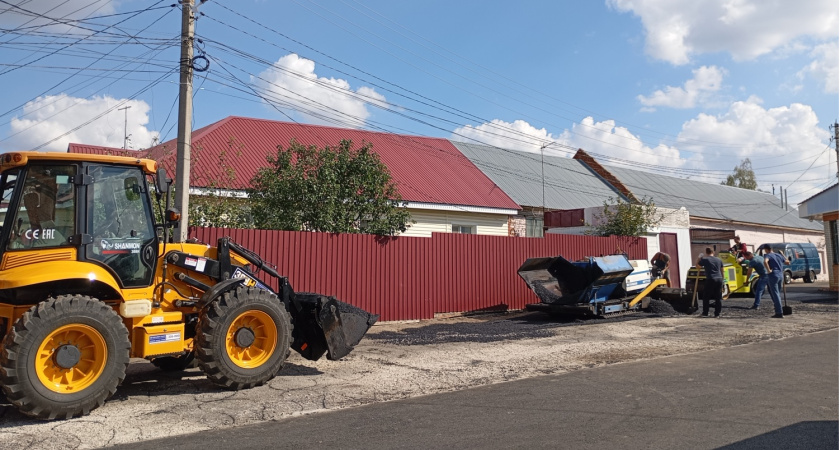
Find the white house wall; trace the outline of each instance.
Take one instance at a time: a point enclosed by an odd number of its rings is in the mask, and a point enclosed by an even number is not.
[[[679,260],[680,274],[673,273],[672,277],[679,276],[680,284],[684,287],[688,270],[693,263],[694,258],[691,254],[691,248],[689,227],[690,217],[688,211],[684,208],[677,209],[663,208],[657,208],[657,214],[661,215],[663,219],[657,227],[651,229],[644,236],[647,240],[648,261],[660,250],[659,233],[674,233],[677,237],[677,246],[679,254]],[[550,228],[545,233],[581,235],[585,233],[592,228],[588,226]],[[590,224],[597,224],[603,212],[603,207],[584,208],[584,222]]]
[[[677,237],[677,246],[679,254],[679,263],[680,271],[679,276],[680,284],[684,289],[688,270],[696,260],[696,255],[691,255],[691,242],[689,229],[682,227],[674,227],[660,226],[657,233],[653,233],[648,236],[648,240],[649,260],[655,253],[659,251],[659,233],[674,233]],[[672,282],[676,280],[673,277],[678,274],[672,272]]]
[[[433,232],[446,233],[452,232],[452,225],[474,226],[478,235],[508,236],[508,215],[449,211],[415,210],[408,208],[412,218],[416,223],[411,225],[402,236],[419,237],[431,237]]]

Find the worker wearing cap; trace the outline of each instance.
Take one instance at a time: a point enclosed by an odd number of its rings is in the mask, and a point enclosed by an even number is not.
[[[781,297],[781,291],[784,278],[784,265],[789,265],[790,261],[779,252],[774,252],[769,245],[765,244],[764,249],[765,253],[764,258],[767,264],[768,274],[768,288],[772,300],[774,304],[775,314],[771,318],[784,318]]]
[[[749,280],[752,273],[754,270],[758,275],[758,279],[753,287],[755,296],[754,304],[749,309],[758,309],[760,305],[760,301],[767,285],[768,275],[770,270],[765,259],[762,256],[756,255],[749,251],[744,251],[744,257],[747,262],[748,270],[746,275],[746,279]]]

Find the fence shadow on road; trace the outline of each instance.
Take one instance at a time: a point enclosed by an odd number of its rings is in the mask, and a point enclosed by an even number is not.
[[[836,450],[839,444],[838,439],[838,421],[805,421],[788,426],[725,446],[718,448],[725,450],[741,450],[767,448],[785,448],[792,449],[797,448],[813,450],[824,449]]]

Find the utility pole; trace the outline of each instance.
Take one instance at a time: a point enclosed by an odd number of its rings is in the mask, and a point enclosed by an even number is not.
[[[837,177],[840,177],[840,129],[836,120],[833,126],[834,130],[834,137],[835,149],[837,160],[836,158],[837,168]]]
[[[545,186],[544,163],[544,151],[546,147],[551,144],[545,144],[540,147],[541,157],[541,169],[542,191],[542,202],[541,207],[543,214],[544,219],[545,207]]]
[[[192,95],[192,70],[194,27],[194,0],[182,0],[182,20],[180,66],[179,112],[178,121],[177,154],[175,188],[176,189],[175,204],[181,215],[178,229],[174,236],[175,242],[183,242],[187,240],[189,217],[189,202],[191,151]]]
[[[132,107],[130,106],[132,105],[128,105],[122,108],[118,108],[118,110],[125,110],[124,129],[124,144],[123,149],[126,150],[127,148],[127,141],[128,137],[127,132],[127,110]]]

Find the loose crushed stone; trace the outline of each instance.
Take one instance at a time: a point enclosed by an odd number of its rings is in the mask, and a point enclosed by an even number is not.
[[[651,299],[649,304],[648,311],[652,313],[664,316],[676,315],[679,314],[669,302],[663,300],[657,299]]]
[[[113,398],[87,416],[70,420],[43,422],[23,417],[0,393],[0,449],[88,449],[275,420],[386,401],[452,391],[548,374],[559,374],[609,364],[685,354],[836,329],[838,325],[838,294],[805,296],[803,301],[793,300],[790,286],[786,296],[795,313],[782,319],[771,319],[773,305],[766,296],[759,310],[750,310],[751,296],[733,297],[724,301],[722,319],[703,319],[696,315],[673,313],[654,301],[651,312],[636,312],[603,319],[557,318],[538,312],[516,312],[467,316],[406,323],[389,322],[376,324],[351,354],[339,361],[308,361],[293,351],[278,376],[263,386],[239,392],[217,388],[197,369],[166,373],[144,360],[132,360],[125,380]]]

